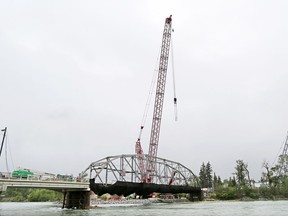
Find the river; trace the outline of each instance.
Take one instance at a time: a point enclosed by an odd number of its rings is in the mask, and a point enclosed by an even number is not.
[[[262,201],[238,202],[234,201],[232,202],[205,202],[185,203],[153,204],[142,206],[101,207],[95,209],[83,210],[62,209],[61,205],[49,202],[43,203],[0,203],[0,216],[54,216],[95,216],[117,216],[121,215],[130,216],[172,216],[179,215],[184,216],[188,215],[203,216],[273,216],[288,216],[288,201]]]

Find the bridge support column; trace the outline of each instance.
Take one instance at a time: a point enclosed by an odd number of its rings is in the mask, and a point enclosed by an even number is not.
[[[199,190],[197,190],[191,193],[189,193],[188,199],[191,201],[202,201],[203,199],[203,195],[201,189]]]
[[[64,193],[63,206],[65,208],[71,208],[82,209],[86,209],[90,207],[90,192],[88,191],[70,191]]]

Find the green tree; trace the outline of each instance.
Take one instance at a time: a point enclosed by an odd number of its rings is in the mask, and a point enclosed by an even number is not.
[[[288,155],[284,154],[283,154],[279,156],[276,165],[270,168],[269,164],[265,161],[263,163],[263,168],[265,168],[265,170],[262,174],[261,181],[264,182],[268,182],[270,187],[274,186],[275,187],[280,187],[282,183],[286,181],[286,179],[288,176]]]
[[[4,200],[14,202],[19,202],[26,201],[27,199],[28,194],[30,193],[31,189],[23,188],[10,188],[8,187],[6,191],[3,194],[5,198]]]
[[[206,181],[206,187],[208,188],[212,188],[213,184],[212,169],[210,162],[207,162],[205,169]]]
[[[220,187],[222,187],[223,184],[222,183],[220,176],[216,177],[218,176],[214,173],[213,179],[213,183],[214,189],[216,189]]]
[[[238,198],[237,194],[236,189],[235,187],[227,187],[225,188],[223,187],[218,189],[216,194],[216,198],[222,200],[231,200],[236,199]]]
[[[44,189],[35,189],[37,190],[33,190],[28,196],[28,201],[33,202],[37,202],[54,201],[61,200],[62,198],[62,194],[58,192],[53,191]]]
[[[218,186],[218,179],[215,173],[214,172],[213,181],[214,188],[217,188]]]
[[[277,164],[273,167],[271,169],[274,174],[273,179],[275,184],[281,183],[288,175],[288,156],[287,154],[283,154],[278,157],[278,159]]]
[[[203,188],[212,188],[213,184],[212,168],[210,162],[208,162],[205,166],[204,162],[203,162],[200,168],[199,177],[200,186]]]
[[[201,187],[204,188],[206,187],[206,168],[204,162],[203,162],[200,168],[199,177],[199,182]]]
[[[217,182],[219,186],[221,185],[222,187],[223,184],[220,176],[218,176],[218,182]]]
[[[262,173],[261,182],[264,183],[268,182],[270,188],[272,186],[273,182],[273,172],[269,165],[267,161],[264,161],[262,165],[264,169],[266,170]]]
[[[242,186],[251,186],[251,182],[249,173],[248,168],[248,164],[246,164],[242,161],[244,160],[237,160],[236,162],[236,166],[235,168],[236,172],[234,174],[236,175],[236,179],[237,185],[241,187]]]
[[[4,196],[2,200],[3,201],[17,202],[30,201],[36,202],[39,201],[55,201],[62,200],[63,196],[63,194],[62,193],[50,190],[40,189],[17,188],[16,188],[8,188],[3,194]]]

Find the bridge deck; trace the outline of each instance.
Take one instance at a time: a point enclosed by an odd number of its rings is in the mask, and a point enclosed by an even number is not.
[[[4,191],[8,188],[6,187],[25,188],[35,188],[48,189],[60,191],[64,192],[67,191],[90,191],[90,186],[89,182],[79,182],[59,181],[45,181],[37,180],[17,179],[0,179],[0,191]]]
[[[107,193],[112,194],[122,195],[126,196],[135,193],[138,195],[142,195],[146,197],[154,192],[163,193],[170,193],[174,194],[181,193],[188,193],[201,199],[201,188],[199,187],[194,187],[186,185],[171,185],[155,184],[151,183],[149,184],[141,183],[125,182],[117,181],[116,183],[108,185],[98,184],[100,183],[94,183],[94,179],[90,179],[90,186],[92,191],[97,194],[100,195]]]

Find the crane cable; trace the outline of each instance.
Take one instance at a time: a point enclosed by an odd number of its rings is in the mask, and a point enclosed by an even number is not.
[[[5,155],[5,161],[6,169],[7,173],[10,173],[8,157],[8,153],[9,151],[10,161],[12,164],[12,168],[14,171],[14,163],[11,151],[10,145],[8,145],[9,141],[9,133],[6,129],[6,133],[4,138],[6,138],[3,141],[3,146],[1,147],[4,147]]]
[[[279,150],[272,164],[273,167],[276,163],[276,160],[279,158],[280,154],[280,153],[282,150],[283,147],[283,151],[284,150],[286,142],[288,138],[288,132],[287,130],[287,134],[284,140],[282,145],[281,145]]]
[[[140,140],[147,118],[149,109],[151,102],[152,96],[156,81],[156,79],[158,72],[158,68],[157,68],[160,56],[161,48],[160,46],[158,57],[157,59],[151,84],[150,83],[150,88],[144,111],[144,112],[141,124],[140,131],[138,138]],[[171,50],[172,68],[173,83],[174,99],[174,107],[175,121],[179,120],[178,119],[177,110],[177,101],[176,92],[175,75],[174,62],[173,49],[172,36],[171,38]],[[174,32],[174,29],[172,29],[172,32]]]
[[[7,132],[5,143],[5,152],[6,168],[7,172],[10,173],[9,164],[9,160],[11,163],[10,165],[12,165],[12,170],[16,169],[15,168],[13,159],[12,155],[11,151],[12,153],[11,146],[11,142],[9,142],[9,132]],[[9,156],[8,154],[9,152]],[[10,160],[9,158],[10,156]]]
[[[5,143],[5,154],[6,168],[7,172],[9,173],[8,158],[7,152],[8,140],[8,134],[7,132]]]
[[[155,87],[156,79],[158,73],[158,69],[157,67],[159,60],[161,49],[161,47],[160,47],[158,56],[156,61],[156,65],[154,71],[154,72],[150,86],[149,92],[146,103],[145,107],[144,112],[141,123],[140,132],[138,137],[139,141],[141,138],[142,132],[146,122],[148,114],[149,109],[151,102],[153,91]]]
[[[171,38],[171,52],[172,66],[173,82],[174,98],[174,107],[175,121],[179,120],[178,119],[177,110],[177,101],[176,92],[175,77],[174,62],[173,50],[173,46],[172,37]],[[172,32],[174,32],[174,29],[172,29]]]

